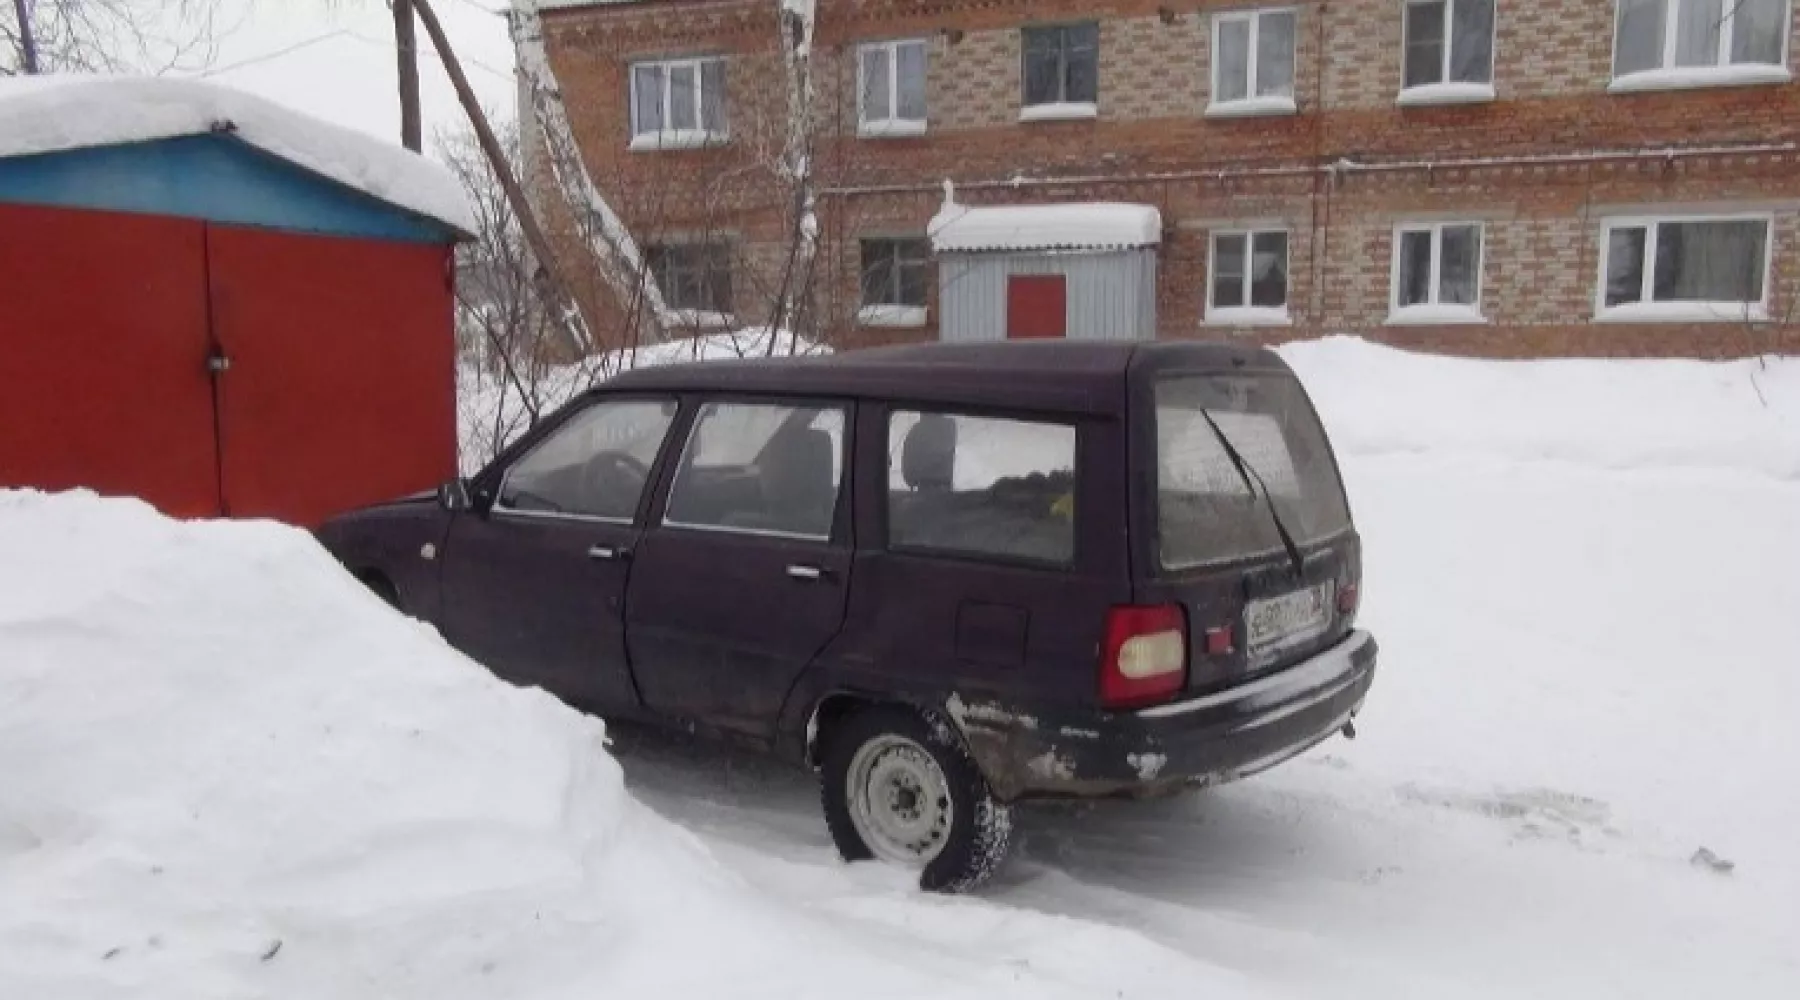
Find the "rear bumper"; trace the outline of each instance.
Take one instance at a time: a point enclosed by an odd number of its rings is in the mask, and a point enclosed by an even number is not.
[[[1357,713],[1372,683],[1378,646],[1370,634],[1358,630],[1330,649],[1281,671],[1217,693],[1133,712],[1032,712],[953,700],[949,708],[979,766],[1001,798],[1142,796],[1234,780],[1272,767],[1330,737]]]

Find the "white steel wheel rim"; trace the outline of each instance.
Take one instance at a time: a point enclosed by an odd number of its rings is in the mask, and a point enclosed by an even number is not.
[[[886,862],[909,867],[924,867],[940,854],[947,843],[955,813],[949,785],[938,762],[924,747],[905,737],[885,733],[866,742],[853,755],[846,778],[847,801],[852,825],[872,854]]]

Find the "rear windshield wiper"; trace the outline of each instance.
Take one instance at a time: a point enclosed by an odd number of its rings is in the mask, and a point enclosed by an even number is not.
[[[1290,559],[1296,579],[1302,575],[1304,559],[1293,537],[1287,527],[1261,475],[1241,454],[1217,423],[1207,408],[1200,408],[1199,412],[1225,451],[1246,487],[1254,497],[1260,488],[1264,505],[1268,511],[1282,543]]]

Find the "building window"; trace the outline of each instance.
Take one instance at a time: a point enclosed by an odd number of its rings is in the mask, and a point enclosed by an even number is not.
[[[1041,119],[1095,117],[1097,108],[1098,53],[1099,33],[1097,21],[1070,25],[1029,27],[1023,29],[1023,107],[1021,117],[1027,120]]]
[[[874,43],[862,46],[860,52],[859,131],[865,135],[918,135],[926,130],[926,84],[927,44],[922,39]]]
[[[906,327],[923,326],[926,321],[929,241],[921,238],[875,238],[861,240],[861,306],[858,323],[865,326]]]
[[[1483,227],[1478,223],[1405,224],[1396,229],[1390,323],[1439,323],[1484,322],[1480,309]]]
[[[647,249],[646,259],[668,308],[692,312],[697,323],[707,318],[703,314],[730,314],[732,306],[731,257],[729,244],[715,242],[656,246]]]
[[[716,57],[633,63],[631,68],[632,148],[691,148],[721,141],[727,136],[724,106],[724,61]]]
[[[1285,231],[1215,232],[1211,242],[1211,272],[1206,316],[1207,322],[1226,324],[1288,323],[1289,236]]]
[[[1618,0],[1614,52],[1614,90],[1648,89],[1728,83],[1780,82],[1791,78],[1786,66],[1790,13],[1788,0]]]
[[[1495,0],[1408,0],[1404,8],[1403,82],[1400,103],[1431,103],[1492,100],[1495,26]]]
[[[1212,92],[1208,114],[1294,113],[1295,81],[1296,11],[1289,9],[1220,13],[1213,18]]]
[[[1767,216],[1608,219],[1603,230],[1602,282],[1596,316],[1604,320],[1659,321],[1766,320],[1770,224]]]

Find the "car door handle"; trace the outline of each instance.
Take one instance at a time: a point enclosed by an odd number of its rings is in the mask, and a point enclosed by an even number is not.
[[[786,567],[786,574],[792,579],[805,582],[815,582],[825,579],[828,573],[820,567],[802,564],[792,564]]]
[[[630,548],[598,544],[593,546],[588,550],[587,554],[590,559],[609,561],[621,561],[629,559],[631,552]]]

